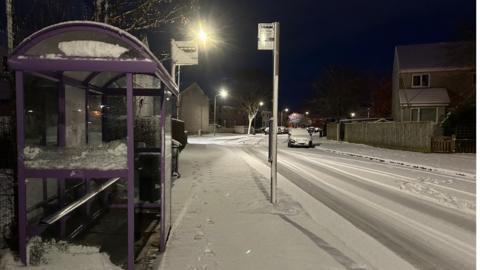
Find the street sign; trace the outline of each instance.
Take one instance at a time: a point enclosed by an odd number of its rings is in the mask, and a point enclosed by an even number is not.
[[[194,41],[172,41],[172,59],[176,66],[186,65],[198,65],[198,44]]]
[[[270,191],[271,199],[271,203],[275,205],[277,204],[277,142],[278,120],[278,93],[279,71],[279,50],[280,28],[279,22],[272,23],[258,23],[258,50],[271,50],[273,55],[273,88],[272,111],[272,121],[269,128],[269,160],[271,163],[271,193]]]
[[[259,23],[258,26],[258,47],[257,45],[258,50],[274,50],[275,42],[275,30],[274,23]]]

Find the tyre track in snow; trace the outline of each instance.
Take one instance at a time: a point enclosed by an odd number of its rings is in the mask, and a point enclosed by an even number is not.
[[[371,174],[377,175],[388,178],[390,182],[394,183],[399,181],[413,184],[418,183],[423,185],[432,187],[454,193],[461,196],[466,197],[472,202],[474,203],[476,198],[476,194],[451,187],[430,182],[422,182],[418,179],[401,175],[369,168],[350,164],[343,162],[333,161],[325,158],[319,157],[311,157],[308,159],[303,155],[299,153],[289,153],[284,151],[285,154],[290,155],[294,155],[299,158],[309,163],[331,168],[342,173],[352,175],[349,171],[342,169],[332,167],[327,165],[339,166],[354,171],[365,172]],[[465,212],[474,215],[476,210],[465,209]],[[388,185],[387,183],[387,187],[396,189],[397,185]],[[371,181],[372,182],[376,182],[380,185],[385,185],[380,182],[376,181]],[[417,195],[414,193],[407,193],[411,195]],[[418,195],[418,197],[422,198],[422,195]],[[362,179],[364,178],[359,176],[358,178]],[[370,181],[368,179],[365,181]]]
[[[312,182],[311,179],[319,176],[298,169],[304,166],[294,162],[284,162],[281,157],[278,168],[280,173],[304,191],[346,219],[359,229],[366,233],[419,269],[474,269],[475,248],[453,237],[429,228],[415,221],[410,220],[392,211],[349,192],[345,192],[325,182]],[[405,199],[405,195],[401,196],[390,191],[362,183],[350,177],[343,175],[328,168],[319,167],[317,163],[307,169],[337,178],[342,181],[354,182],[360,189],[366,189],[379,195],[384,195],[386,199],[395,201],[416,211],[424,212],[436,219],[441,219],[469,232],[475,232],[475,223],[464,216],[420,201],[414,198]],[[253,149],[241,148],[245,151],[265,162],[265,155]],[[437,243],[432,246],[432,241]]]

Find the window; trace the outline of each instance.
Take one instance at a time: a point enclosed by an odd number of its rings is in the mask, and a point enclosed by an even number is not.
[[[436,122],[436,108],[421,108],[420,111],[420,118],[419,116],[420,121],[431,121]]]
[[[425,87],[429,87],[430,85],[430,74],[416,74],[412,75],[412,87],[414,88]]]
[[[416,122],[419,121],[428,121],[437,122],[437,108],[435,107],[432,107],[428,108],[411,108],[410,111],[410,121]]]

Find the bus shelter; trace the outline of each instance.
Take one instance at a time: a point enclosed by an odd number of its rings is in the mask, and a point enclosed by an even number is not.
[[[31,35],[18,45],[8,59],[8,67],[15,72],[17,125],[18,211],[19,252],[22,262],[27,263],[27,241],[34,236],[45,234],[58,239],[73,239],[89,229],[94,221],[101,220],[105,214],[113,209],[122,209],[127,215],[118,219],[118,223],[126,222],[126,267],[133,270],[139,233],[137,222],[141,213],[149,211],[155,213],[160,231],[160,250],[164,250],[170,228],[171,160],[171,116],[179,89],[162,64],[144,44],[127,32],[106,24],[86,21],[72,21],[49,26]]]

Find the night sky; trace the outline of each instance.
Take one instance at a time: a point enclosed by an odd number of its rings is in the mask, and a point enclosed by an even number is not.
[[[456,40],[460,27],[475,28],[475,0],[378,0],[360,1],[356,0],[326,1],[302,0],[290,1],[276,0],[203,0],[200,12],[202,17],[219,29],[218,34],[224,42],[216,48],[201,52],[200,65],[195,67],[186,67],[182,69],[182,82],[185,86],[191,82],[198,81],[202,88],[211,93],[221,86],[228,86],[228,81],[232,74],[240,69],[260,68],[269,74],[272,72],[272,55],[270,51],[257,51],[257,23],[279,21],[281,25],[280,50],[280,108],[287,106],[293,108],[300,106],[312,96],[312,83],[322,70],[328,66],[337,65],[391,75],[395,45],[449,41]]]
[[[326,1],[304,0],[289,1],[281,0],[200,0],[199,17],[211,24],[222,43],[216,47],[200,53],[200,64],[196,66],[184,67],[181,73],[183,88],[195,81],[211,95],[222,86],[227,87],[233,73],[243,69],[259,69],[268,74],[272,74],[272,53],[268,51],[257,51],[257,23],[279,21],[281,25],[280,50],[280,107],[294,108],[300,106],[312,96],[312,84],[324,68],[334,65],[387,75],[391,73],[395,45],[449,41],[458,40],[458,28],[475,28],[475,0],[370,0],[366,1],[350,0]],[[149,39],[154,47],[168,47],[170,34],[160,33],[153,33],[148,36],[164,36],[164,41],[154,38]],[[173,29],[174,37],[179,40],[186,39],[181,33],[183,29]],[[3,17],[0,22],[2,30],[1,37],[5,36],[4,28],[5,22]],[[0,4],[0,12],[4,15],[4,7]],[[3,37],[0,45],[5,44]]]

